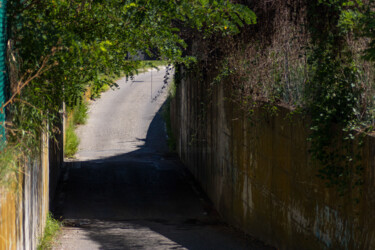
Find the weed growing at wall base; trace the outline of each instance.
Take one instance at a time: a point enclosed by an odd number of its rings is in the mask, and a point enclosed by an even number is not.
[[[165,123],[166,127],[167,135],[168,136],[167,141],[169,149],[172,153],[176,151],[176,140],[172,131],[171,120],[171,116],[170,118],[171,112],[171,99],[175,98],[176,92],[176,86],[174,78],[173,80],[169,87],[168,97],[163,107],[162,113]]]
[[[73,120],[73,124],[76,125],[80,125],[85,124],[88,116],[88,104],[86,101],[82,101],[75,106],[72,112]]]
[[[61,224],[58,220],[54,219],[51,213],[48,213],[47,218],[45,229],[44,228],[44,233],[39,242],[39,244],[37,248],[39,250],[47,250],[52,249],[54,241],[59,232],[61,228]]]
[[[70,158],[74,156],[78,149],[79,143],[79,139],[75,132],[75,126],[72,119],[71,118],[68,122],[68,124],[65,132],[66,134],[66,138],[64,146],[65,150],[64,149],[65,157],[66,157]]]

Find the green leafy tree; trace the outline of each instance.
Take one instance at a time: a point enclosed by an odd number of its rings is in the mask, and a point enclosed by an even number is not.
[[[187,45],[181,28],[188,27],[195,32],[209,37],[215,34],[230,35],[238,33],[241,26],[255,22],[255,14],[246,7],[225,0],[217,1],[205,0],[181,1],[163,0],[110,0],[104,1],[82,0],[54,0],[50,1],[28,0],[9,0],[8,5],[8,28],[9,40],[8,44],[9,66],[12,94],[7,104],[11,118],[9,130],[14,140],[27,141],[27,145],[35,141],[41,130],[48,128],[53,131],[63,101],[71,108],[81,101],[82,95],[90,83],[94,90],[99,89],[105,84],[115,84],[102,79],[101,74],[111,75],[123,73],[132,75],[140,62],[127,60],[129,54],[135,54],[141,51],[151,54],[156,48],[160,57],[174,62],[190,62],[193,58],[183,56],[183,52]]]

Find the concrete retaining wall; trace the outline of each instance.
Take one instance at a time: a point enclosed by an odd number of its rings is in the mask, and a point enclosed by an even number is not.
[[[363,198],[358,205],[353,201],[357,194],[339,197],[334,189],[326,188],[322,180],[316,177],[317,168],[310,159],[308,152],[308,121],[297,115],[290,117],[290,109],[280,107],[277,116],[268,115],[260,109],[249,119],[245,112],[226,98],[229,94],[222,85],[211,86],[209,92],[206,85],[190,76],[179,84],[176,95],[171,104],[171,113],[172,125],[177,141],[178,152],[182,160],[194,175],[213,202],[221,215],[231,224],[281,249],[375,249],[375,137],[371,136],[366,137],[362,153],[363,162],[365,167],[363,193]]]
[[[22,172],[20,172],[16,182],[6,190],[0,190],[0,250],[15,249],[25,250],[32,249],[36,249],[39,237],[42,235],[49,207],[49,162],[48,139],[45,134],[42,138],[42,149],[41,156],[36,159],[33,159],[23,164]]]

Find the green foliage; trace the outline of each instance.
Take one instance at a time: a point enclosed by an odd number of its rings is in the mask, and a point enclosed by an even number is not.
[[[112,88],[107,84],[104,85],[100,88],[100,92],[105,92],[109,90],[110,89]]]
[[[320,0],[318,1],[296,1],[279,8],[271,8],[272,14],[276,12],[274,20],[280,20],[285,27],[279,25],[269,18],[270,13],[262,13],[266,18],[260,19],[258,27],[260,34],[255,34],[247,45],[233,40],[223,51],[224,59],[215,65],[218,69],[212,83],[229,82],[232,92],[231,100],[238,102],[251,114],[255,106],[261,105],[265,113],[278,114],[278,104],[286,104],[297,108],[311,118],[310,151],[319,168],[317,175],[323,179],[328,186],[334,186],[341,195],[358,188],[363,182],[363,169],[360,151],[364,139],[360,131],[365,132],[372,127],[374,120],[374,99],[371,90],[375,87],[374,82],[373,65],[365,61],[360,54],[366,46],[366,41],[370,40],[370,45],[365,54],[367,60],[375,57],[371,50],[374,45],[374,2],[364,4],[360,1],[338,0]],[[208,73],[216,72],[211,68]],[[306,22],[294,24],[299,21]],[[273,30],[267,30],[271,26]],[[269,41],[268,45],[263,41]],[[299,28],[303,26],[306,30]]]
[[[360,126],[359,116],[361,111],[360,100],[363,89],[358,88],[359,74],[358,69],[354,62],[352,53],[347,43],[346,37],[352,30],[356,8],[359,2],[340,0],[335,1],[325,1],[311,2],[308,7],[309,25],[312,41],[312,47],[308,61],[310,68],[311,76],[306,89],[306,103],[311,119],[311,152],[313,156],[320,164],[319,176],[324,179],[329,186],[335,186],[340,194],[344,194],[362,184],[361,161],[360,155],[355,153],[358,148],[355,143],[356,131]]]
[[[40,250],[45,250],[52,249],[54,241],[56,237],[61,229],[61,224],[58,220],[54,219],[51,213],[48,213],[45,227],[43,236],[40,240],[37,249]]]
[[[186,22],[198,30],[204,32],[209,35],[217,32],[221,32],[225,35],[235,34],[239,32],[239,28],[244,26],[244,24],[252,24],[256,23],[256,15],[245,6],[238,4],[234,4],[229,1],[223,0],[216,1],[204,0],[197,0],[193,1],[182,1],[178,15],[181,20]]]
[[[19,152],[35,153],[39,146],[39,138],[42,132],[48,131],[52,137],[60,118],[59,112],[64,101],[69,109],[74,109],[74,123],[84,123],[86,110],[84,105],[75,106],[81,99],[84,92],[90,87],[94,98],[99,96],[103,89],[116,86],[114,80],[121,75],[134,75],[141,63],[137,61],[127,60],[129,55],[136,55],[140,50],[150,54],[156,50],[160,57],[172,61],[189,63],[194,59],[182,56],[187,44],[180,35],[185,34],[181,29],[187,27],[208,37],[218,32],[224,35],[238,33],[237,27],[255,20],[255,15],[248,9],[237,4],[233,4],[228,1],[188,1],[156,0],[158,1],[133,0],[83,1],[79,0],[25,1],[12,0],[8,2],[8,63],[11,97],[7,110],[9,114],[8,133],[8,145],[17,144],[20,148]],[[71,120],[66,131],[65,153],[67,157],[73,157],[80,141],[74,131],[75,125]],[[7,164],[1,164],[0,176],[4,179],[9,176],[9,170],[16,166],[19,159],[18,155],[12,155],[10,147],[0,154],[0,160]]]
[[[160,66],[166,66],[168,65],[168,61],[162,60],[147,60],[145,61],[141,61],[140,64],[139,69],[143,72],[153,68],[155,69],[159,69]],[[138,69],[138,73],[140,73],[139,71]]]
[[[361,35],[365,37],[370,39],[370,42],[368,47],[365,52],[365,57],[366,59],[371,61],[375,61],[375,31],[374,33],[375,27],[375,4],[374,0],[369,0],[368,4],[367,4],[363,7],[364,11],[363,12],[364,14],[360,16],[360,22],[359,30],[361,31]]]
[[[72,113],[73,119],[73,124],[76,125],[81,125],[86,123],[87,118],[88,114],[87,115],[88,109],[88,103],[85,101],[81,101],[75,106]]]
[[[21,154],[19,145],[8,145],[4,151],[0,154],[0,187],[6,187],[8,188],[9,186],[15,178],[15,174],[18,173],[18,165],[17,167],[18,162],[17,160]],[[14,156],[19,156],[17,157]]]
[[[38,138],[42,130],[54,131],[54,124],[58,123],[60,109],[63,101],[71,109],[80,100],[83,93],[88,87],[92,90],[95,98],[102,90],[103,86],[116,86],[113,77],[102,77],[104,76],[134,75],[141,62],[126,60],[130,55],[135,55],[141,50],[151,55],[155,49],[160,57],[172,61],[189,63],[193,59],[182,55],[187,45],[181,35],[185,34],[182,29],[188,28],[207,37],[217,34],[228,35],[237,33],[242,25],[255,22],[255,14],[246,7],[223,0],[217,1],[198,0],[188,1],[156,0],[158,1],[132,0],[120,1],[116,0],[100,1],[63,0],[41,1],[27,0],[23,1],[8,1],[9,64],[13,106],[8,107],[14,132],[10,133],[10,141],[22,140],[27,147],[34,147],[38,145]]]
[[[173,80],[169,86],[168,95],[172,98],[174,98],[176,95],[177,88],[175,79],[173,79]]]
[[[166,125],[167,137],[167,141],[169,149],[171,152],[175,152],[177,148],[176,144],[176,140],[173,133],[172,128],[170,113],[171,104],[171,100],[175,97],[176,93],[176,87],[175,80],[173,80],[169,87],[168,96],[167,100],[164,105],[163,108],[162,114]]]
[[[75,154],[78,150],[79,143],[79,139],[75,132],[75,126],[72,119],[71,119],[67,125],[66,132],[65,130],[66,133],[65,138],[66,136],[64,147],[64,151],[65,157],[72,158],[70,157],[74,157]]]

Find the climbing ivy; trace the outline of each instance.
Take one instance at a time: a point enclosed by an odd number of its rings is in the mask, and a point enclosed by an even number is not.
[[[312,156],[319,161],[319,176],[327,181],[328,186],[336,186],[340,194],[344,194],[363,183],[361,157],[358,153],[358,142],[356,138],[357,131],[362,127],[359,118],[361,111],[360,99],[363,90],[359,86],[359,70],[354,61],[352,52],[347,39],[356,24],[355,20],[359,9],[363,4],[359,1],[335,0],[321,0],[317,1],[310,1],[308,5],[308,26],[311,37],[311,47],[309,51],[308,61],[311,76],[306,88],[306,106],[311,119],[311,133],[310,138]]]

